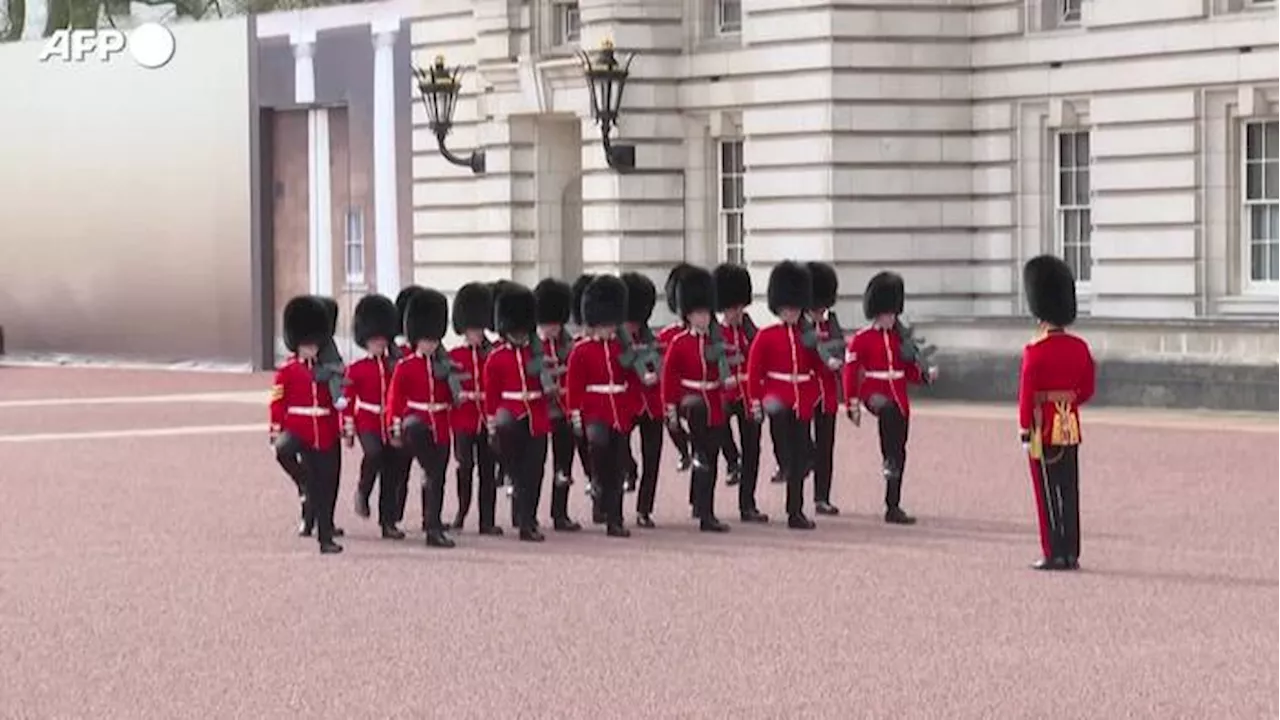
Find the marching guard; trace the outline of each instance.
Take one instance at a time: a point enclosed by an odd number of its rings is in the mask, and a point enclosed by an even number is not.
[[[905,290],[902,278],[895,273],[884,271],[872,276],[864,293],[864,314],[871,324],[854,335],[848,342],[843,373],[847,415],[855,424],[859,424],[863,405],[877,418],[883,477],[886,483],[884,521],[893,524],[914,524],[915,518],[902,510],[900,505],[908,442],[910,409],[908,384],[927,384],[937,377],[935,367],[923,367],[917,359],[908,359],[904,356],[903,327],[899,319],[904,309]]]
[[[285,444],[295,446],[301,462],[302,472],[304,525],[314,524],[320,552],[324,554],[340,553],[344,548],[335,542],[334,513],[338,491],[341,452],[339,420],[329,386],[315,377],[315,368],[321,348],[331,336],[327,308],[315,297],[303,296],[291,299],[284,308],[283,323],[285,344],[291,355],[275,374],[270,403],[270,443],[278,449]]]
[[[665,350],[672,339],[686,328],[686,324],[683,320],[678,306],[678,289],[682,276],[695,267],[686,262],[680,262],[670,270],[664,285],[664,293],[668,309],[676,319],[671,323],[660,330],[656,337],[659,349],[665,356]],[[692,462],[689,445],[690,438],[684,427],[678,423],[667,426],[669,436],[678,454],[677,471],[682,472],[689,469]],[[694,492],[691,484],[690,493],[690,505],[694,506]]]
[[[846,338],[833,309],[838,297],[838,277],[834,267],[824,262],[809,262],[808,267],[812,278],[813,304],[808,313],[809,336],[806,343],[816,349],[823,365],[818,374],[821,400],[815,413],[813,434],[816,451],[812,461],[814,481],[815,512],[819,515],[839,515],[839,509],[830,502],[834,465],[834,454],[836,419],[840,406],[841,384],[841,370],[844,362]]]
[[[541,351],[537,364],[544,392],[548,393],[547,404],[551,419],[551,447],[553,475],[551,514],[554,530],[562,532],[577,532],[582,526],[570,517],[568,508],[570,489],[573,484],[573,464],[576,446],[572,425],[563,405],[564,381],[568,357],[574,342],[566,326],[570,319],[573,295],[571,287],[562,281],[546,277],[533,288],[537,328],[535,350]]]
[[[441,519],[445,475],[449,458],[451,429],[449,418],[453,400],[450,384],[451,360],[440,350],[449,320],[448,302],[443,294],[431,289],[425,289],[412,295],[407,304],[404,335],[413,349],[412,354],[400,360],[393,373],[389,395],[388,421],[393,445],[404,446],[423,469],[425,475],[421,493],[427,546],[451,549],[456,544],[446,533]]]
[[[401,540],[405,535],[397,526],[401,499],[407,490],[407,474],[403,471],[404,453],[391,446],[385,415],[391,376],[401,353],[393,342],[396,333],[397,310],[393,302],[382,295],[366,295],[356,304],[353,317],[355,342],[368,353],[366,357],[356,361],[347,367],[346,406],[343,412],[343,436],[349,446],[359,441],[362,452],[359,481],[355,499],[356,514],[367,519],[370,515],[369,500],[376,481],[379,487],[378,515],[382,538]]]
[[[450,412],[458,503],[452,527],[456,532],[463,529],[475,493],[475,478],[479,476],[478,496],[481,534],[500,534],[495,521],[497,490],[497,468],[489,433],[485,424],[483,374],[486,359],[492,347],[484,331],[493,324],[493,300],[489,285],[473,282],[462,285],[456,294],[452,308],[452,323],[454,332],[463,338],[463,343],[449,351],[459,396]]]
[[[406,313],[410,298],[425,289],[418,285],[411,285],[402,289],[397,295],[395,302],[397,312],[396,337],[393,342],[399,351],[400,360],[413,355],[414,350],[404,335]],[[403,522],[407,501],[413,462],[412,455],[406,449],[393,447],[400,456],[399,470],[402,476],[400,480],[400,491],[397,498],[396,513],[395,517],[397,526]]]
[[[1076,281],[1068,265],[1056,256],[1035,257],[1024,266],[1023,282],[1032,314],[1040,321],[1037,337],[1024,347],[1019,384],[1019,412],[1020,442],[1029,459],[1039,526],[1042,556],[1032,567],[1041,570],[1077,570],[1080,553],[1079,480],[1078,452],[1082,437],[1079,410],[1095,393],[1095,364],[1087,341],[1065,330],[1077,319]]]
[[[815,408],[820,399],[817,374],[823,367],[816,352],[804,345],[801,321],[804,311],[812,306],[812,287],[810,273],[806,267],[792,261],[785,261],[775,266],[770,274],[767,296],[769,308],[779,319],[778,323],[759,330],[749,349],[747,395],[755,418],[768,415],[777,458],[786,484],[786,504],[789,528],[808,531],[817,525],[803,513],[804,480],[808,470],[806,458],[813,450],[810,428]]]
[[[586,288],[596,276],[584,273],[577,278],[571,286],[571,311],[570,315],[574,330],[572,334],[575,343],[591,335],[582,314],[582,305]],[[588,444],[585,435],[575,432],[575,443],[580,464],[587,480],[585,489],[587,495],[593,498],[593,520],[595,524],[604,524],[605,518],[603,511],[599,509],[597,500],[599,496],[592,483],[592,469],[589,461]]]
[[[622,337],[624,348],[623,363],[634,373],[640,398],[635,423],[640,435],[641,459],[638,469],[628,442],[626,455],[628,468],[624,489],[630,491],[635,489],[637,475],[639,479],[639,491],[637,495],[637,526],[653,528],[652,514],[656,495],[663,441],[664,414],[660,390],[661,351],[649,325],[656,303],[656,287],[649,278],[639,273],[629,272],[620,276],[627,289],[626,321]]]
[[[744,522],[767,523],[770,518],[757,507],[756,492],[760,461],[761,425],[753,415],[743,393],[747,380],[747,362],[751,342],[758,331],[745,309],[752,302],[753,291],[750,274],[745,267],[726,263],[718,266],[714,272],[717,304],[721,314],[721,330],[730,368],[736,381],[724,389],[728,415],[723,428],[722,450],[726,459],[727,471],[726,485],[738,485],[739,517]],[[738,430],[738,441],[735,447],[731,425],[736,420]]]
[[[594,278],[582,291],[581,318],[589,334],[576,343],[569,357],[566,378],[566,402],[575,431],[587,439],[589,460],[597,510],[603,514],[607,535],[613,537],[630,537],[630,532],[624,524],[622,478],[628,453],[628,438],[639,410],[640,401],[638,389],[633,387],[634,373],[622,364],[623,346],[617,335],[619,326],[627,319],[627,286],[620,278],[606,275]]]
[[[498,444],[506,468],[514,481],[513,503],[520,541],[541,542],[545,539],[538,526],[537,515],[547,455],[547,443],[551,428],[547,399],[534,366],[535,356],[530,342],[536,329],[535,295],[524,286],[508,286],[497,296],[495,306],[495,327],[503,341],[491,354],[484,368],[485,408],[486,419],[490,432],[500,440]]]
[[[680,280],[677,290],[679,315],[687,327],[670,339],[662,363],[661,393],[668,425],[677,427],[682,417],[688,422],[693,453],[691,482],[694,489],[694,513],[700,522],[700,530],[706,532],[726,532],[730,528],[717,518],[714,510],[715,488],[725,414],[723,391],[725,382],[733,383],[734,377],[730,375],[724,346],[718,332],[714,334],[715,281],[710,272],[700,268],[688,268]]]

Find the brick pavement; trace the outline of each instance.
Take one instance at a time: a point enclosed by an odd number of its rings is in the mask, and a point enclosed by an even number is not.
[[[873,428],[841,423],[835,501],[848,512],[803,535],[780,527],[736,527],[726,537],[697,534],[687,516],[685,477],[664,469],[656,529],[619,542],[592,530],[534,547],[464,532],[453,552],[429,551],[416,533],[401,545],[377,540],[375,527],[350,512],[356,452],[348,452],[339,512],[349,552],[334,558],[318,556],[313,542],[292,537],[295,501],[265,444],[265,375],[0,367],[0,658],[0,718],[676,718],[1064,718],[1275,717],[1277,713],[1277,439],[1275,418],[1101,411],[1087,413],[1083,457],[1084,571],[1041,575],[1025,568],[1037,550],[1030,489],[1006,408],[924,406],[913,423],[905,503],[922,521],[910,529],[878,522],[880,489]],[[781,514],[781,487],[761,489],[762,509]],[[733,492],[722,488],[718,502],[728,518]],[[575,513],[586,516],[585,498],[574,492]]]

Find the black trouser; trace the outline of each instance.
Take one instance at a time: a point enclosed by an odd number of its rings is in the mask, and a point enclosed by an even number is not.
[[[713,427],[708,424],[708,410],[703,407],[692,407],[684,412],[689,424],[689,433],[694,461],[691,474],[691,484],[694,494],[694,509],[697,516],[705,522],[715,518],[714,502],[715,486],[717,478],[721,439],[723,435],[723,427]]]
[[[458,433],[454,435],[454,453],[457,460],[456,475],[456,487],[458,498],[457,518],[461,524],[469,512],[475,492],[474,479],[478,468],[479,480],[479,525],[483,528],[495,525],[495,510],[497,493],[496,460],[490,446],[488,431],[482,430],[476,433]]]
[[[639,471],[639,485],[637,497],[637,512],[641,514],[651,514],[654,508],[663,440],[663,421],[644,415],[638,416],[636,424],[640,435],[641,453],[641,463]],[[628,456],[631,444],[627,443]]]
[[[802,514],[804,501],[804,480],[808,470],[807,457],[812,454],[813,444],[810,435],[810,422],[799,418],[793,409],[788,409],[770,416],[770,430],[775,446],[775,453],[786,482],[786,506],[789,517]]]
[[[1033,471],[1041,485],[1037,489],[1037,495],[1043,497],[1042,522],[1042,540],[1047,540],[1049,558],[1079,558],[1081,549],[1079,507],[1079,483],[1078,446],[1044,446],[1044,463]]]
[[[815,414],[813,431],[815,450],[815,455],[812,462],[814,474],[814,502],[830,503],[834,464],[834,450],[836,423],[836,413],[829,414],[819,410]]]
[[[402,453],[384,442],[380,432],[361,432],[357,436],[363,452],[360,468],[360,476],[358,490],[367,501],[373,490],[376,481],[379,488],[378,512],[380,525],[384,527],[394,526],[398,522],[397,517],[401,492],[400,483],[402,473],[400,468]]]
[[[544,435],[535,436],[531,431],[530,419],[527,417],[503,426],[500,430],[500,446],[505,465],[513,476],[514,484],[513,507],[513,518],[517,527],[522,530],[531,530],[537,527],[537,512],[540,500],[547,455],[548,438]]]
[[[907,455],[906,448],[909,432],[909,421],[896,404],[890,403],[877,412],[879,440],[883,463],[883,474],[886,481],[885,502],[887,510],[900,507],[901,493]]]
[[[423,469],[425,474],[421,489],[424,523],[428,531],[439,531],[443,529],[441,517],[444,495],[445,474],[449,458],[450,450],[448,443],[437,442],[432,429],[427,422],[416,416],[411,416],[404,422],[404,431],[408,447],[413,457]]]
[[[306,478],[306,499],[307,509],[315,523],[318,541],[322,544],[332,543],[334,531],[334,516],[339,488],[341,446],[336,442],[332,447],[321,450],[305,447],[300,451],[301,462]]]
[[[688,457],[690,452],[690,434],[682,427],[678,425],[667,425],[667,433],[679,455],[683,458]]]
[[[396,511],[394,515],[396,525],[403,521],[406,508],[410,481],[414,457],[412,451],[406,447],[395,448],[397,464],[395,469]]]
[[[721,429],[721,448],[730,470],[737,468],[740,474],[739,489],[739,512],[746,512],[757,510],[755,495],[759,472],[760,456],[761,424],[755,421],[742,399],[731,403],[727,410],[726,422]],[[732,426],[736,420],[741,452],[734,446]]]
[[[568,505],[574,456],[576,446],[574,433],[571,422],[565,418],[558,418],[553,421],[551,439],[552,463],[555,476],[552,488],[551,515],[553,520],[569,520]]]
[[[628,436],[599,422],[586,427],[589,461],[595,490],[594,497],[595,509],[605,516],[607,524],[611,526],[623,526],[623,497],[622,478],[629,451]]]
[[[280,432],[275,441],[274,446],[278,463],[290,478],[295,485],[299,496],[305,496],[306,484],[306,473],[300,460],[299,456],[302,449],[302,443],[297,437],[288,432]]]

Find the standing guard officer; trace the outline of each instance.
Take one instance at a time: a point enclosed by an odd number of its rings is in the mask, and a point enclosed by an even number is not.
[[[1031,259],[1024,267],[1023,282],[1032,314],[1040,321],[1038,334],[1024,349],[1019,382],[1019,411],[1020,441],[1029,458],[1043,555],[1032,567],[1041,570],[1077,569],[1080,552],[1079,487],[1078,451],[1081,440],[1080,407],[1091,400],[1096,388],[1095,365],[1088,342],[1066,330],[1077,318],[1075,279],[1068,265],[1057,257],[1046,255]]]
[[[813,461],[815,512],[819,515],[839,515],[839,509],[830,502],[834,465],[834,454],[836,419],[841,403],[841,372],[844,362],[846,338],[833,309],[838,299],[838,275],[830,264],[811,261],[808,265],[813,282],[813,306],[808,312],[806,343],[817,351],[824,365],[818,373],[821,399],[814,417],[814,437],[816,452]]]

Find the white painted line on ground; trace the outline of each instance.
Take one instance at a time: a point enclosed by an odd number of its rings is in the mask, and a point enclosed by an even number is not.
[[[247,391],[189,394],[153,395],[65,398],[46,398],[0,401],[0,409],[95,405],[191,403],[195,402],[214,403],[260,404],[266,406],[269,399],[268,391]]]
[[[0,435],[0,443],[11,443],[136,438],[169,437],[195,435],[228,434],[258,432],[266,436],[268,429],[266,422],[253,424],[231,425],[196,426],[160,428],[126,429],[119,430],[7,435]]]
[[[1178,429],[1271,434],[1280,432],[1280,416],[1263,413],[1240,413],[1204,410],[1181,410],[1150,408],[1085,408],[1082,412],[1083,426],[1096,425],[1134,427],[1157,429]],[[927,417],[962,418],[985,420],[1007,420],[1011,425],[1016,425],[1017,411],[1014,405],[969,404],[933,402],[912,404],[912,413]]]

